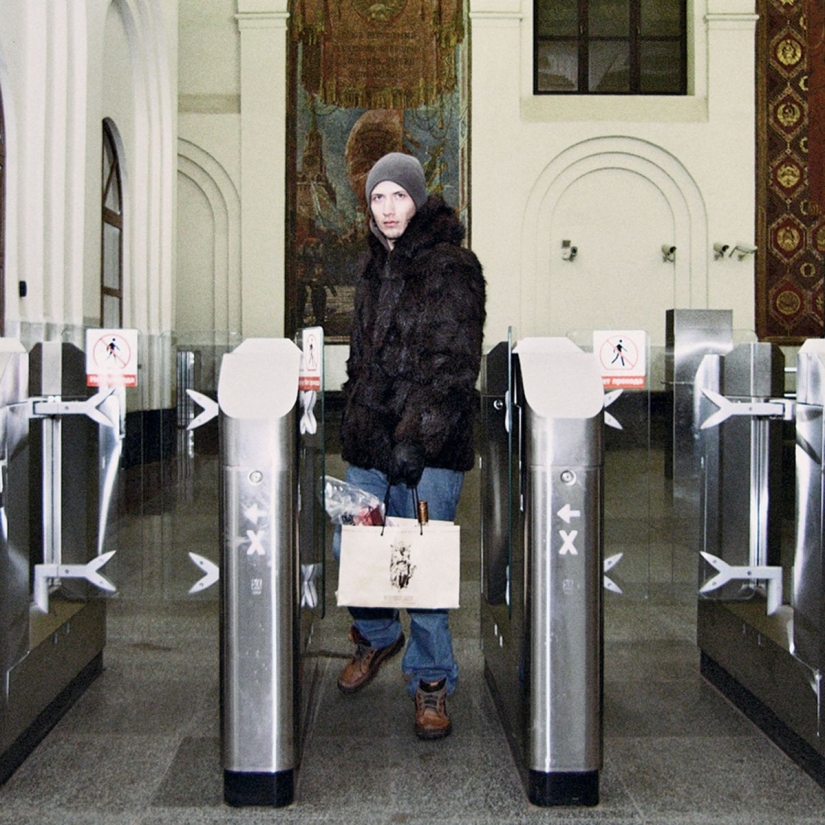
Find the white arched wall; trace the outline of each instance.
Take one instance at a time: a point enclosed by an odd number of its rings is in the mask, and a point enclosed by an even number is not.
[[[175,183],[175,124],[174,109],[176,76],[169,59],[172,20],[164,20],[162,7],[144,0],[114,0],[107,9],[102,53],[105,57],[101,75],[101,118],[96,124],[93,119],[89,129],[101,128],[103,117],[109,117],[118,128],[123,148],[122,164],[124,204],[124,326],[138,329],[140,336],[139,408],[148,410],[172,405],[174,362],[172,351]],[[124,36],[129,54],[114,54],[111,45],[117,46]],[[115,76],[113,61],[119,61],[118,83],[107,83],[108,72]],[[87,246],[90,263],[94,255],[94,243]]]
[[[694,180],[677,158],[649,142],[626,136],[605,136],[583,141],[564,150],[551,161],[537,178],[527,198],[521,232],[521,320],[523,328],[539,335],[564,335],[567,329],[550,329],[548,308],[552,297],[554,277],[569,273],[572,264],[561,260],[560,250],[550,245],[554,223],[560,220],[558,208],[563,198],[578,181],[601,170],[624,170],[642,178],[659,192],[667,204],[672,216],[673,234],[672,242],[678,249],[674,269],[674,306],[704,308],[708,306],[708,283],[707,260],[708,232],[706,209],[701,193]],[[587,307],[578,307],[576,325],[581,329],[598,324],[598,320]],[[627,284],[630,299],[644,300],[645,292],[644,276],[640,267],[640,282]],[[602,239],[595,237],[574,239],[580,247],[599,244]],[[650,237],[650,247],[657,255],[661,244],[670,238]],[[648,233],[648,227],[630,224],[626,232],[638,235]],[[577,205],[582,212],[588,211],[588,203]],[[672,307],[660,307],[663,320],[665,310]]]
[[[141,339],[139,390],[129,394],[129,406],[150,409],[171,406],[171,378],[175,373],[170,355],[174,224],[177,60],[177,4],[133,0],[0,0],[0,47],[7,132],[6,249],[6,334],[20,339],[28,347],[39,341],[62,340],[85,346],[85,329],[99,325],[101,244],[101,177],[102,125],[106,117],[115,125],[119,139],[126,205],[124,233],[125,325],[138,328]]]
[[[187,205],[182,195],[179,201],[179,209],[183,220],[179,222],[178,237],[179,246],[176,293],[195,303],[194,312],[191,306],[184,312],[179,300],[174,325],[180,343],[181,336],[206,333],[212,342],[221,343],[241,331],[241,248],[240,225],[241,204],[239,194],[227,171],[214,157],[191,141],[178,139],[178,173],[193,184],[206,200],[211,220],[208,230],[213,272],[192,271],[182,257],[187,247]],[[206,313],[198,311],[198,294],[209,294],[209,309]],[[200,315],[200,326],[193,326],[190,320],[194,314]],[[198,344],[200,340],[188,342]]]
[[[3,273],[5,280],[3,285],[5,307],[4,332],[6,336],[19,337],[19,322],[9,323],[9,304],[13,303],[16,308],[18,303],[17,274],[19,270],[17,256],[17,245],[9,240],[17,236],[18,218],[17,210],[10,207],[18,202],[17,182],[18,177],[13,160],[19,151],[18,115],[14,97],[11,93],[12,85],[10,81],[8,65],[3,44],[0,40],[0,96],[3,114],[5,149],[6,147],[5,191],[0,197],[4,197],[4,218],[5,236],[3,245],[4,257],[3,265],[0,269]]]
[[[80,338],[71,329],[82,321],[84,262],[84,204],[87,183],[85,174],[88,34],[88,5],[64,0],[45,3],[36,1],[24,4],[0,3],[0,46],[7,142],[6,191],[5,332],[28,346],[41,340]],[[25,283],[25,297],[17,291]]]
[[[690,4],[688,51],[693,69],[688,96],[533,95],[533,0],[470,0],[472,66],[471,151],[471,242],[485,269],[488,287],[488,313],[484,343],[489,347],[502,340],[511,325],[519,335],[547,335],[552,319],[542,314],[553,267],[561,266],[561,251],[548,247],[548,238],[562,223],[557,204],[574,195],[576,175],[608,175],[611,162],[637,182],[650,179],[650,188],[659,187],[673,224],[678,290],[689,289],[689,306],[733,310],[735,328],[744,329],[752,324],[754,301],[753,261],[714,260],[712,243],[735,238],[752,239],[755,209],[754,44],[756,16],[747,0],[699,0]],[[644,223],[628,201],[626,212],[629,231],[643,233]],[[574,308],[580,330],[590,325],[589,305]],[[572,239],[580,248],[583,264],[592,242]],[[666,238],[650,238],[650,254],[654,256]],[[581,169],[570,168],[567,190],[562,174],[580,160]],[[638,301],[645,293],[630,279]],[[567,262],[568,271],[581,271]],[[700,248],[703,233],[708,243]]]
[[[87,176],[80,160],[85,156],[86,133],[87,88],[84,81],[88,55],[88,13],[84,5],[65,0],[46,4],[46,33],[48,78],[46,90],[47,116],[52,125],[45,130],[44,201],[47,218],[44,224],[42,297],[44,318],[47,324],[43,337],[53,337],[66,322],[73,327],[82,323],[83,314],[84,242],[84,219],[76,204],[85,203]]]

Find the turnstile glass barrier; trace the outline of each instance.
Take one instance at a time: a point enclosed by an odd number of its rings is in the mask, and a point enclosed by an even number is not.
[[[695,563],[688,567],[683,553],[662,538],[671,534],[671,506],[667,481],[664,477],[664,433],[663,350],[652,343],[652,335],[646,330],[626,331],[573,330],[567,335],[582,351],[592,353],[597,359],[604,387],[607,425],[604,430],[604,452],[603,529],[606,559],[621,559],[614,573],[622,594],[619,606],[629,600],[671,599],[674,593],[683,595],[695,582]]]
[[[168,375],[170,384],[146,388],[139,380],[138,388],[125,390],[124,439],[109,528],[109,545],[118,552],[108,565],[112,578],[118,582],[119,600],[157,603],[160,609],[176,603],[194,604],[211,602],[216,614],[219,591],[214,587],[188,592],[199,576],[188,553],[195,552],[217,565],[219,558],[215,538],[219,533],[219,425],[216,417],[190,429],[191,424],[202,416],[203,408],[187,393],[190,389],[215,402],[221,358],[241,343],[241,336],[234,332],[204,332],[195,330],[160,336],[140,335],[141,358],[169,358],[169,370],[159,370],[159,375]],[[209,610],[208,604],[201,604],[202,611]]]
[[[689,581],[695,581],[697,547],[700,540],[699,499],[696,492],[699,487],[701,471],[701,460],[698,435],[700,422],[695,387],[704,357],[711,353],[724,354],[733,349],[732,310],[675,309],[666,311],[665,390],[668,396],[665,412],[665,476],[671,483],[672,531],[674,550],[689,559]]]

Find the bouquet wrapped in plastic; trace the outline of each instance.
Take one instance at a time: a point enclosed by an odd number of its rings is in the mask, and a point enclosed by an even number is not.
[[[384,522],[384,504],[375,496],[346,482],[326,475],[324,479],[323,496],[324,506],[331,521],[335,524],[381,526]]]

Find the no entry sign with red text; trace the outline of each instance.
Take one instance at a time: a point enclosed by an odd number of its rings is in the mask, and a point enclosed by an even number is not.
[[[137,386],[137,360],[138,338],[137,329],[89,329],[86,334],[86,362],[87,386],[96,387],[113,387],[118,386],[133,387]]]
[[[593,351],[599,358],[602,379],[605,389],[629,388],[634,389],[644,389],[646,385],[646,332],[639,330],[629,331],[593,331]]]

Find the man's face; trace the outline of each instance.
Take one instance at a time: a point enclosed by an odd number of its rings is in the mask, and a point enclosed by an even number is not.
[[[394,246],[394,242],[402,236],[416,212],[415,203],[408,193],[399,185],[391,181],[383,181],[375,186],[372,192],[370,206],[373,218],[378,228],[387,239],[391,250]]]

